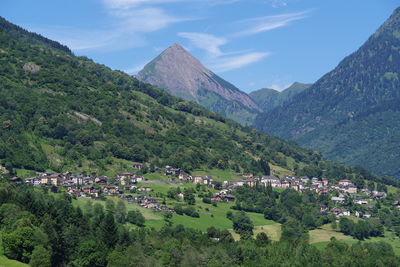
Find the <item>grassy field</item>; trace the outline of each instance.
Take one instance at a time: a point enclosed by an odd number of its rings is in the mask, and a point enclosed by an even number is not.
[[[221,181],[231,181],[235,180],[242,179],[242,177],[236,174],[232,171],[223,170],[215,169],[207,169],[203,170],[196,170],[192,172],[192,175],[210,175],[212,176],[214,180]]]
[[[157,172],[153,173],[144,174],[145,179],[150,180],[168,180],[168,176],[165,175],[161,173]]]
[[[172,220],[174,225],[182,224],[182,225],[203,231],[205,231],[210,227],[215,227],[219,229],[232,229],[232,222],[226,218],[226,213],[229,211],[236,212],[229,208],[234,204],[225,202],[220,202],[216,207],[210,204],[205,204],[198,198],[196,198],[196,202],[195,208],[199,212],[200,218],[195,218],[184,215],[180,215],[174,214]],[[128,211],[138,209],[142,213],[146,220],[146,227],[153,227],[159,230],[165,223],[162,214],[149,209],[143,208],[135,204],[128,204],[125,200],[126,206]],[[266,226],[276,224],[275,222],[265,219],[262,214],[247,212],[248,215],[255,226]],[[86,199],[81,198],[73,200],[73,204],[80,207],[84,212],[88,201],[94,203],[99,203],[105,206],[105,201]],[[168,205],[173,205],[176,201],[167,200]],[[108,197],[116,202],[120,199],[116,197]],[[170,183],[165,185],[171,185]]]
[[[9,259],[5,256],[3,254],[3,247],[1,243],[1,237],[0,239],[0,267],[26,267],[30,266],[26,264],[18,261]]]
[[[28,267],[29,265],[23,263],[18,261],[8,259],[6,256],[2,255],[0,255],[0,267]]]
[[[380,242],[382,241],[390,244],[393,248],[395,253],[400,256],[400,238],[395,236],[395,233],[393,232],[385,231],[385,236],[383,237],[374,237],[367,239],[364,241],[362,242]]]
[[[309,241],[312,245],[312,243],[329,242],[332,237],[334,237],[338,240],[350,240],[354,239],[350,236],[347,236],[342,233],[333,230],[319,229],[314,229],[316,230],[311,230],[309,233],[310,238]]]

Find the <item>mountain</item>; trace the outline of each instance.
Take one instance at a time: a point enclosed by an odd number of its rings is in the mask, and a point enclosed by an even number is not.
[[[311,86],[311,84],[307,84],[296,82],[292,84],[292,85],[280,92],[274,89],[265,88],[255,91],[251,92],[249,95],[254,102],[261,108],[262,108],[265,113],[277,107],[282,105],[289,100],[294,96],[299,93]]]
[[[325,75],[309,88],[298,94],[284,105],[258,117],[254,125],[259,129],[276,136],[296,141],[311,148],[321,151],[327,158],[353,165],[361,165],[376,173],[400,178],[400,170],[398,164],[400,160],[400,85],[399,77],[400,67],[400,8],[397,8],[388,20],[354,53],[342,60],[336,68]]]
[[[332,162],[321,161],[321,154],[243,126],[216,113],[209,111],[197,104],[174,97],[165,91],[142,82],[120,71],[114,71],[87,58],[74,56],[67,47],[12,24],[0,17],[0,118],[0,165],[12,168],[45,171],[62,171],[110,173],[132,166],[132,162],[144,162],[158,166],[169,165],[189,171],[199,168],[222,169],[239,172],[265,173],[267,161],[276,175],[292,174],[314,176],[324,176],[329,178],[352,177],[356,179],[370,179],[388,184],[397,184],[392,180],[373,175],[359,168],[349,167]]]
[[[136,78],[142,81],[159,87],[168,91],[173,95],[188,100],[196,102],[210,110],[217,112],[227,117],[235,120],[244,125],[250,125],[258,112],[263,111],[253,101],[249,96],[205,67],[179,44],[174,44],[163,52],[149,63],[137,74]]]

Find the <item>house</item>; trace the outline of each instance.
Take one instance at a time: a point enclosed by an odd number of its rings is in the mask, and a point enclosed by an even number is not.
[[[280,187],[281,182],[279,178],[274,176],[265,176],[261,177],[261,183],[266,186],[270,185],[274,188]]]
[[[91,194],[92,192],[95,188],[93,187],[86,187],[82,188],[82,191],[85,193]]]
[[[253,178],[253,174],[249,173],[245,173],[244,175],[243,173],[243,178],[245,179],[249,179]]]
[[[137,170],[141,170],[143,166],[143,164],[137,163],[138,164],[133,164],[133,168]]]
[[[200,184],[211,185],[212,181],[213,181],[211,177],[209,176],[193,176],[193,183],[198,184],[196,183]]]
[[[280,188],[284,188],[287,189],[285,188],[290,188],[290,182],[287,180],[282,180],[281,183]]]
[[[346,186],[350,185],[351,184],[351,180],[344,179],[339,181],[339,186],[345,187]]]
[[[384,198],[388,195],[384,192],[373,191],[372,194],[373,192],[373,198],[376,199]]]
[[[322,183],[324,187],[328,186],[329,182],[329,180],[325,178],[323,178],[322,181]]]
[[[142,186],[136,189],[138,190],[136,191],[141,192],[151,192],[152,190],[150,187],[146,186]]]
[[[345,199],[341,197],[332,197],[331,200],[335,202],[342,203]]]
[[[178,168],[174,168],[170,166],[166,165],[168,166],[165,166],[165,174],[168,175],[177,175],[179,174],[181,170]]]
[[[224,199],[227,201],[232,202],[236,201],[235,200],[235,197],[232,195],[225,195]]]
[[[342,214],[341,212],[342,216],[350,216],[351,213],[349,212],[351,211],[345,210],[343,212],[342,210]],[[340,217],[340,214],[339,215]]]
[[[118,187],[115,185],[109,185],[104,188],[104,192],[108,193],[109,194],[114,194],[118,193]]]
[[[309,177],[305,176],[301,176],[300,178],[299,176],[300,181],[305,184],[309,183],[310,181]]]
[[[365,214],[364,213],[363,218],[371,218],[371,214]]]
[[[21,183],[24,181],[19,177],[12,177],[11,179],[10,177],[10,182],[17,183]]]
[[[366,200],[358,200],[357,199],[356,204],[365,205],[369,204],[368,203],[368,201]]]
[[[351,194],[356,194],[357,192],[357,187],[355,187],[355,186],[351,184],[342,189],[344,192]]]
[[[47,182],[43,183],[43,181],[40,182],[43,184],[50,184],[53,185],[58,186],[62,184],[63,180],[61,176],[61,174],[50,174],[52,175],[47,175],[45,179],[46,181]]]

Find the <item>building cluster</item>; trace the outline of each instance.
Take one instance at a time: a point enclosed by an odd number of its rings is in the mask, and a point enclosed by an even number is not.
[[[291,189],[301,192],[308,190],[314,191],[319,194],[326,194],[335,190],[339,192],[351,194],[357,193],[357,187],[348,180],[340,180],[338,184],[330,184],[328,179],[324,178],[319,178],[315,177],[311,178],[304,176],[298,177],[292,176],[288,176],[281,178],[274,176],[253,176],[249,174],[243,175],[243,179],[234,181],[224,181],[224,187],[226,188],[233,189],[238,186],[247,185],[251,187],[255,186],[256,184],[264,186],[270,185],[272,188]]]

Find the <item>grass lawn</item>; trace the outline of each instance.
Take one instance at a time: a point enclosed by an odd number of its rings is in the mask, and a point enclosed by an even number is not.
[[[309,241],[311,244],[315,243],[326,242],[330,243],[329,242],[332,237],[334,237],[338,240],[354,240],[351,236],[347,236],[340,232],[334,231],[335,230],[318,229],[314,229],[316,230],[311,230],[309,233],[310,238]]]
[[[362,242],[382,242],[382,241],[390,244],[393,248],[396,255],[400,256],[400,238],[395,236],[395,234],[394,232],[390,232],[386,230],[385,232],[385,236],[383,237],[374,237],[367,239],[364,241]]]
[[[282,224],[276,223],[272,224],[259,226],[256,226],[254,229],[254,233],[255,237],[258,233],[264,232],[270,239],[275,241],[279,241],[281,236],[281,225]]]
[[[144,179],[151,180],[168,180],[168,176],[165,175],[161,173],[157,172],[153,173],[149,173],[142,175],[146,178]]]
[[[221,181],[230,181],[242,179],[242,177],[238,175],[234,174],[234,172],[232,171],[223,170],[215,169],[207,169],[205,170],[196,170],[192,172],[192,175],[210,175],[212,176],[214,180]]]
[[[18,177],[23,178],[27,178],[34,177],[36,176],[36,172],[31,170],[21,169],[13,169],[15,170]]]
[[[26,267],[30,266],[26,264],[18,261],[8,259],[6,256],[2,255],[0,255],[0,267]]]
[[[26,264],[18,261],[9,259],[5,256],[3,254],[3,247],[1,243],[1,237],[0,239],[0,267],[26,267],[30,266]]]
[[[275,176],[281,176],[279,177],[286,176],[290,176],[294,175],[294,172],[286,169],[282,167],[271,164],[269,164],[270,168],[271,168],[272,172]]]
[[[253,237],[255,238],[259,233],[264,232],[269,238],[270,239],[274,241],[279,241],[281,236],[281,224],[270,221],[273,222],[270,224],[255,226],[253,230]],[[240,240],[240,235],[234,232],[233,229],[229,229],[229,231],[232,235],[235,240]]]
[[[218,203],[217,207],[197,201],[196,208],[200,214],[200,218],[194,218],[184,215],[180,215],[174,214],[172,220],[174,225],[181,224],[187,227],[189,227],[203,231],[212,226],[219,229],[232,229],[232,221],[226,218],[226,214],[228,211],[237,212],[229,208],[234,204],[224,202]],[[276,223],[265,219],[262,214],[248,212],[247,214],[253,222],[254,226],[266,225],[270,225]],[[208,208],[208,211],[205,209]]]
[[[151,188],[155,193],[158,192],[163,194],[166,195],[170,188],[173,188],[180,187],[182,190],[186,188],[195,188],[196,186],[195,184],[191,183],[150,183],[142,182],[137,184],[138,187],[143,186],[147,186]],[[151,195],[151,192],[150,194],[146,193],[143,194]]]

